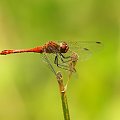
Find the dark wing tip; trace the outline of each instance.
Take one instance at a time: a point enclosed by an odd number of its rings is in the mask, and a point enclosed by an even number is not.
[[[99,41],[96,41],[97,44],[103,44]]]

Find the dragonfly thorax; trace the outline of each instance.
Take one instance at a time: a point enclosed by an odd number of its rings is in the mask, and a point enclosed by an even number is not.
[[[66,53],[69,49],[69,47],[66,42],[62,42],[61,44],[60,42],[60,52],[62,53]]]

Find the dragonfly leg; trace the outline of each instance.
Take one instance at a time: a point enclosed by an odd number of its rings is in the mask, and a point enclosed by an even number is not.
[[[63,58],[66,59],[70,58],[70,56],[65,56],[61,53],[58,54]]]
[[[59,53],[61,61],[63,62],[61,63],[66,63],[71,61],[72,60],[68,58],[72,58],[69,56],[65,57],[65,56],[60,53]],[[63,58],[65,59],[69,59],[68,60],[64,61]],[[57,54],[57,56],[58,56],[58,55]]]
[[[57,67],[67,70],[69,70],[69,66],[61,64],[59,64],[58,59],[58,54],[56,54],[54,62],[55,65],[56,63]]]

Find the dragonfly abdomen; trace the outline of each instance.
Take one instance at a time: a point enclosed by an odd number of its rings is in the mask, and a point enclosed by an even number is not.
[[[31,49],[26,49],[12,50],[4,50],[1,52],[0,53],[2,55],[4,55],[16,53],[20,53],[29,52],[41,53],[45,52],[43,51],[43,47],[39,46],[40,47],[36,47]]]

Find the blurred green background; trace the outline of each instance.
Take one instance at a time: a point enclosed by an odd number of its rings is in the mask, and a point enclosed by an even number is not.
[[[73,75],[67,91],[68,101],[70,112],[71,120],[120,120],[120,78],[119,74],[120,68],[120,21],[119,0],[106,0],[102,1],[98,0],[80,0],[82,1],[74,0],[33,0],[0,0],[0,50],[7,49],[30,48],[41,45],[45,43],[50,40],[99,40],[103,42],[104,46],[99,52],[94,54],[88,61],[82,62],[78,62],[77,67],[76,65],[77,72]],[[58,86],[54,75],[44,63],[40,58],[41,55],[37,54],[17,54],[15,55],[0,56],[0,120],[63,120],[63,116]]]

